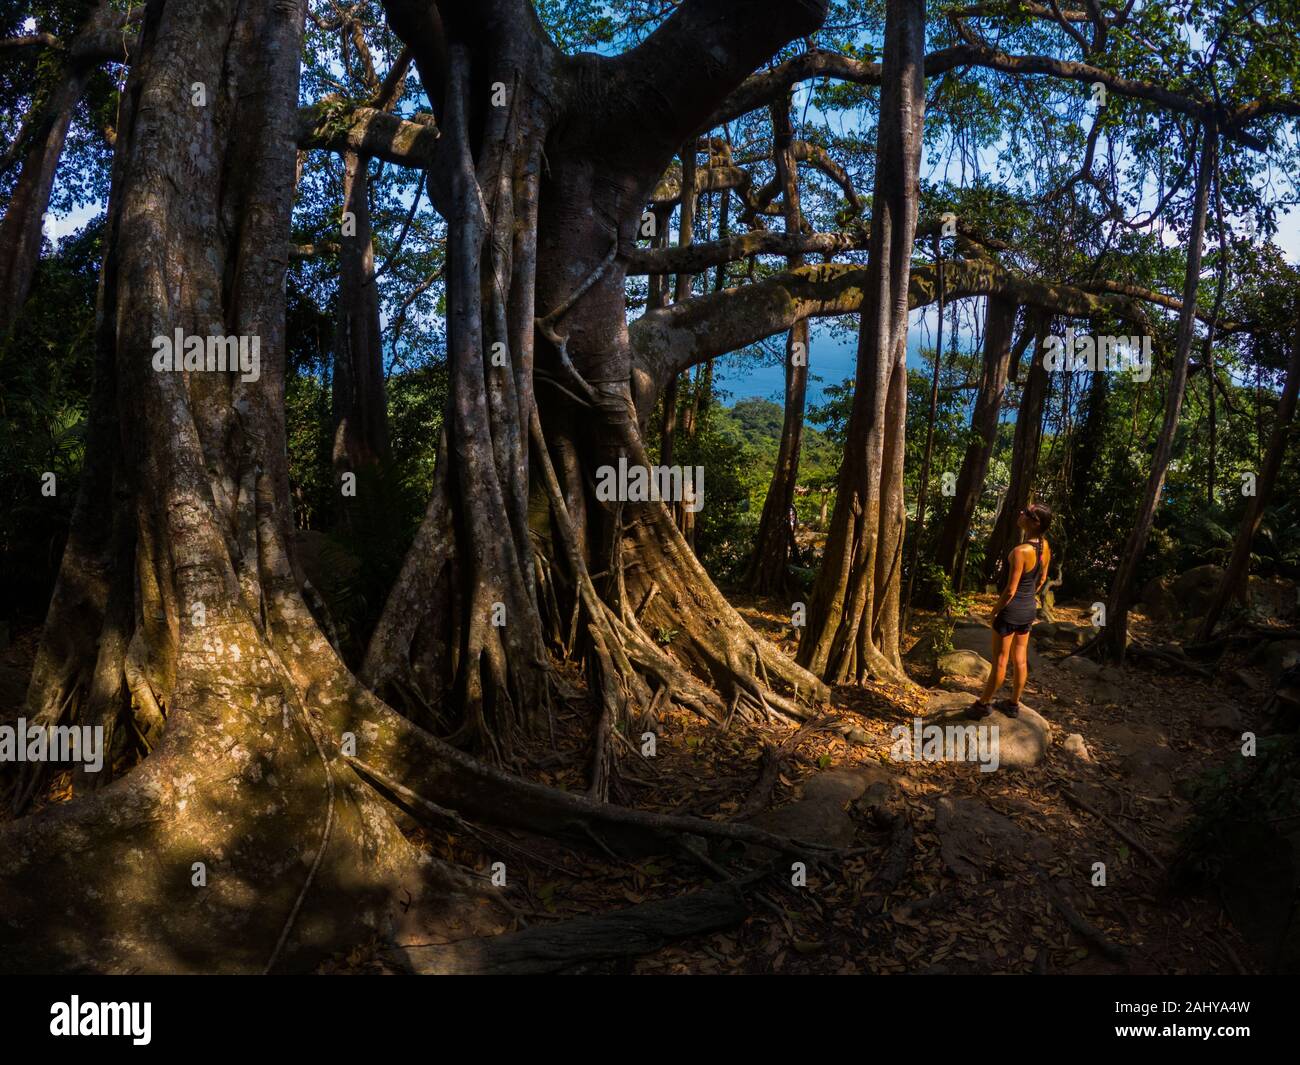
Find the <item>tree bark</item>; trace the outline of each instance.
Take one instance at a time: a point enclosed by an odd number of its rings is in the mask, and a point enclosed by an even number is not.
[[[111,786],[0,828],[0,969],[235,971],[308,967],[327,949],[391,929],[403,911],[474,921],[461,876],[411,848],[377,796],[402,787],[466,816],[566,836],[641,853],[680,831],[794,849],[754,828],[648,815],[608,805],[611,731],[660,694],[709,716],[801,716],[825,688],[751,632],[709,580],[661,504],[596,504],[593,466],[621,458],[646,464],[631,400],[623,279],[614,251],[628,245],[654,177],[711,105],[782,44],[815,28],[825,5],[750,2],[737,20],[731,3],[687,0],[651,38],[653,45],[617,58],[563,59],[548,45],[524,0],[502,0],[446,18],[445,39],[411,43],[446,133],[431,180],[449,228],[448,327],[451,397],[432,503],[367,663],[382,679],[395,662],[437,664],[428,688],[451,696],[419,711],[456,738],[509,761],[512,730],[545,717],[553,679],[543,642],[528,479],[547,505],[538,530],[584,619],[588,682],[600,705],[589,800],[525,782],[441,741],[367,692],[341,663],[305,604],[290,548],[291,510],[284,443],[284,291],[295,167],[297,82],[304,4],[246,5],[234,0],[173,0],[148,7],[119,134],[100,320],[114,379],[97,381],[96,410],[122,443],[119,480],[106,478],[136,537],[124,571],[135,596],[116,594],[122,570],[110,571],[104,611],[79,649],[100,656],[79,671],[126,682],[134,704],[166,718],[160,741]],[[155,339],[181,328],[187,337],[258,337],[260,374],[154,371]],[[545,338],[545,373],[581,402],[533,403],[533,335]],[[429,7],[393,4],[394,21],[438,29]],[[476,99],[476,85],[508,87],[511,103],[498,109]],[[194,78],[210,87],[206,112],[175,89]],[[541,163],[552,100],[569,112]],[[636,124],[622,108],[639,93],[653,114]],[[31,932],[51,911],[68,918],[38,939]],[[51,607],[46,642],[67,618]],[[558,68],[574,63],[587,68],[551,84]],[[650,634],[677,628],[670,652]],[[506,344],[505,364],[488,357],[498,337]],[[196,886],[196,861],[206,865],[207,888]],[[599,594],[589,572],[608,572]]]
[[[562,564],[551,575],[551,589],[524,621],[537,632],[556,629],[539,618],[540,608],[558,615],[567,630],[578,598],[586,631],[582,654],[594,666],[593,692],[625,690],[629,697],[607,697],[603,713],[623,718],[647,704],[666,675],[683,676],[670,660],[684,658],[752,708],[781,705],[789,712],[796,687],[807,697],[820,689],[816,680],[761,645],[755,662],[753,635],[697,564],[661,503],[603,502],[594,493],[599,469],[646,462],[630,400],[630,359],[621,250],[632,247],[647,196],[710,103],[743,77],[746,67],[821,18],[822,4],[748,6],[755,19],[717,18],[723,7],[712,0],[684,4],[640,49],[612,59],[588,56],[562,61],[541,32],[527,4],[504,0],[475,15],[446,20],[449,41],[463,37],[475,84],[520,84],[511,100],[547,98],[553,109],[534,117],[527,135],[536,184],[527,209],[535,221],[523,227],[528,247],[517,272],[498,262],[484,271],[505,279],[511,305],[523,291],[537,308],[539,417],[547,461],[553,466],[559,493],[540,532],[548,556]],[[427,636],[438,616],[414,590],[439,587],[434,567],[446,573],[452,551],[465,569],[459,540],[438,555],[431,548],[446,539],[434,528],[461,504],[461,489],[450,485],[439,504],[433,505],[372,640],[363,676],[380,692],[411,686],[437,710],[443,673],[425,652],[440,642]],[[528,349],[527,380],[519,390],[521,425],[531,404],[532,312],[524,316],[521,302],[510,354]],[[697,685],[671,691],[670,697],[704,709],[716,703]],[[583,571],[604,574],[599,607],[588,609]],[[498,141],[484,134],[468,146],[484,156]],[[676,633],[669,655],[656,644],[654,631]],[[528,657],[513,652],[502,657],[508,673]],[[506,528],[502,515],[484,516],[483,528]],[[766,688],[754,671],[761,668],[785,694]],[[511,431],[505,411],[491,436]],[[450,116],[455,94],[448,89],[442,93]],[[453,243],[465,218],[452,220]],[[528,476],[510,481],[527,492]],[[513,50],[513,67],[497,57]],[[564,565],[576,557],[580,573]]]
[[[373,466],[388,457],[387,404],[378,295],[369,204],[369,158],[348,151],[343,157],[343,209],[345,221],[352,222],[340,238],[340,272],[336,320],[332,404],[334,424],[332,457],[336,477]]]
[[[885,48],[871,240],[859,336],[855,390],[830,533],[798,652],[798,662],[830,682],[861,681],[872,675],[905,683],[898,643],[898,614],[903,532],[902,473],[906,394],[906,350],[911,256],[918,210],[920,158],[924,112],[924,4],[917,0],[890,0],[886,9]]]
[[[1127,617],[1137,573],[1150,534],[1172,451],[1187,380],[1189,357],[1194,335],[1196,298],[1199,286],[1209,186],[1217,155],[1217,130],[1207,126],[1202,130],[1203,142],[1199,160],[1187,248],[1187,261],[1182,301],[1162,424],[1151,459],[1151,466],[1145,490],[1124,548],[1108,598],[1106,624],[1102,634],[1103,652],[1115,661],[1123,662],[1128,636]]]
[[[746,580],[749,589],[756,594],[784,594],[793,591],[787,565],[795,548],[794,528],[790,519],[798,477],[807,388],[809,352],[809,327],[807,318],[797,321],[787,336],[785,350],[785,388],[783,424],[776,463],[765,499]],[[786,233],[793,237],[801,233],[802,219],[796,162],[793,151],[794,133],[790,115],[791,100],[786,99],[771,108],[777,178],[783,193],[783,218]],[[803,255],[797,254],[787,258],[787,266],[793,270],[803,265]]]
[[[283,426],[284,283],[294,170],[293,128],[303,8],[185,0],[150,6],[124,101],[117,146],[99,321],[103,349],[93,411],[91,459],[103,448],[106,490],[122,515],[95,579],[109,590],[104,608],[77,616],[75,583],[87,554],[74,549],[65,560],[40,653],[48,663],[69,619],[82,624],[99,650],[67,667],[93,675],[85,702],[98,720],[67,700],[43,723],[113,723],[119,712],[154,742],[143,762],[108,786],[0,828],[0,961],[6,970],[259,971],[273,964],[308,965],[343,938],[385,928],[404,889],[419,901],[433,884],[430,871],[373,797],[336,758],[337,741],[308,710],[311,686],[339,669],[302,603],[287,549],[290,520]],[[154,339],[178,328],[188,337],[257,336],[262,365],[255,381],[222,372],[156,372]],[[105,514],[92,489],[76,512],[73,543],[94,541],[84,524]],[[203,80],[210,90],[208,109],[195,108],[177,85]],[[38,668],[29,702],[49,699]],[[127,687],[135,714],[121,700],[96,696]],[[165,713],[161,739],[148,726]],[[201,862],[207,886],[195,884]]]
[[[966,448],[954,495],[941,530],[936,550],[936,563],[955,581],[964,561],[973,516],[983,488],[989,462],[996,442],[1002,404],[1008,378],[1012,350],[1013,330],[1017,312],[1016,304],[996,297],[990,297],[987,305],[984,340],[983,365]]]

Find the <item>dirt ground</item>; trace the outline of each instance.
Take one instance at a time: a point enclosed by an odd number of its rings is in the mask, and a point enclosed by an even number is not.
[[[730,821],[742,811],[762,776],[765,753],[781,752],[766,809],[798,802],[813,779],[842,780],[845,769],[866,793],[829,811],[851,838],[833,861],[810,857],[803,887],[774,876],[756,893],[752,915],[736,928],[681,941],[633,960],[593,964],[585,970],[648,973],[1217,973],[1257,971],[1258,959],[1214,900],[1170,893],[1163,868],[1189,815],[1188,786],[1199,774],[1238,755],[1240,729],[1205,727],[1207,713],[1253,725],[1261,698],[1247,689],[1147,664],[1125,667],[1122,699],[1110,706],[1088,700],[1086,680],[1046,658],[1032,674],[1023,700],[1053,725],[1053,745],[1038,766],[985,773],[972,763],[895,761],[891,730],[925,714],[926,689],[838,688],[821,718],[810,724],[732,722],[724,731],[681,711],[663,716],[654,759],[623,758],[623,794],[640,808]],[[486,873],[492,861],[507,860],[512,870],[510,900],[529,924],[601,912],[707,887],[717,876],[684,854],[630,862],[577,853],[546,840],[501,833],[496,850],[475,839],[412,827],[411,834],[430,851]],[[579,702],[559,717],[556,749],[540,739],[519,769],[536,781],[584,791],[591,713]],[[759,632],[792,654],[796,643],[784,604],[738,596],[732,602]],[[35,632],[21,634],[0,657],[0,685],[20,691],[34,648]],[[378,942],[360,944],[322,965],[321,972],[386,971]],[[1078,733],[1094,761],[1084,764],[1062,750],[1064,737]],[[72,791],[64,773],[41,802],[67,801]],[[1086,625],[1083,609],[1064,606],[1057,617]],[[1133,769],[1134,745],[1157,752]],[[522,922],[488,920],[486,927],[509,932]],[[973,613],[986,616],[994,597],[981,596]],[[917,610],[911,640],[931,619]],[[1105,865],[1105,885],[1097,885],[1097,862]]]

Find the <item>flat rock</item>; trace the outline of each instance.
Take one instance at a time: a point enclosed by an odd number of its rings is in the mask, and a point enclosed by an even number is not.
[[[1033,642],[1041,648],[1070,650],[1083,647],[1095,634],[1096,630],[1091,628],[1063,621],[1039,623],[1031,630]]]
[[[1022,704],[1017,715],[1012,718],[995,709],[986,717],[976,722],[964,716],[964,707],[945,710],[926,720],[926,724],[952,724],[997,727],[997,768],[1028,768],[1042,761],[1051,743],[1052,728],[1049,722],[1033,709]],[[965,706],[974,701],[973,697]]]
[[[938,691],[930,694],[927,698],[925,706],[928,713],[934,714],[957,709],[963,709],[976,701],[976,694],[965,691],[958,692]]]
[[[1146,794],[1162,796],[1172,791],[1174,777],[1179,761],[1179,755],[1169,747],[1164,733],[1151,726],[1136,724],[1104,724],[1096,727],[1095,732],[1102,741],[1115,747],[1120,771],[1135,781]]]
[[[988,621],[974,622],[964,619],[955,623],[951,639],[953,650],[965,650],[974,652],[987,660],[992,653],[992,630]],[[1038,653],[1031,638],[1027,651],[1027,660],[1031,669],[1037,666],[1039,662]],[[1031,633],[1037,630],[1035,626]]]
[[[858,799],[873,785],[880,784],[892,787],[896,776],[883,765],[869,763],[860,766],[842,767],[818,773],[803,784],[801,801],[827,801],[841,804]]]
[[[774,834],[798,840],[838,847],[848,847],[856,837],[856,826],[852,817],[836,803],[814,800],[796,802],[757,814],[749,823]]]
[[[1086,677],[1095,677],[1100,671],[1101,667],[1091,660],[1079,656],[1063,659],[1059,664],[1059,668]]]
[[[1027,830],[975,799],[952,796],[939,796],[933,803],[935,814],[935,832],[940,841],[940,856],[947,869],[963,880],[978,880],[982,875],[994,877],[1015,875],[1016,869],[1007,859],[1041,865],[1053,858],[1053,844],[1045,837]]]
[[[1164,732],[1153,726],[1141,724],[1103,722],[1094,726],[1094,732],[1103,743],[1116,748],[1117,754],[1124,756],[1132,754],[1146,747],[1157,746],[1167,746],[1167,738]]]
[[[856,835],[856,823],[846,807],[850,802],[859,801],[867,806],[885,802],[896,785],[896,776],[881,764],[869,764],[838,768],[817,774],[804,783],[801,798],[793,803],[759,813],[747,823],[778,835],[831,846],[846,847],[852,844]]]

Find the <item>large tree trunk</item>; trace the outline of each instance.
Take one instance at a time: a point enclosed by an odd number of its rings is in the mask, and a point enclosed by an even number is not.
[[[1127,618],[1137,574],[1153,524],[1174,442],[1187,382],[1189,357],[1194,335],[1197,291],[1199,286],[1210,177],[1214,169],[1217,149],[1217,130],[1204,128],[1187,249],[1187,266],[1163,421],[1151,459],[1150,473],[1138,511],[1121,555],[1107,604],[1106,624],[1102,634],[1103,651],[1114,660],[1123,662],[1128,636]]]
[[[905,683],[898,641],[898,616],[904,517],[902,491],[903,441],[906,406],[906,353],[909,277],[919,198],[919,169],[924,113],[924,4],[918,0],[889,0],[886,11],[885,48],[868,273],[860,323],[855,390],[829,537],[799,648],[798,662],[831,682],[860,681],[874,675]]]
[[[427,881],[419,859],[374,798],[331,752],[338,744],[312,715],[309,685],[338,667],[315,631],[299,597],[286,550],[289,515],[282,415],[284,284],[294,165],[293,129],[303,14],[301,7],[172,0],[150,7],[119,133],[100,315],[103,354],[96,386],[91,463],[101,462],[115,525],[109,538],[84,527],[105,514],[104,495],[82,497],[71,543],[112,543],[95,557],[97,591],[84,606],[74,585],[88,554],[70,547],[47,623],[42,659],[59,643],[78,653],[65,667],[90,679],[86,696],[52,705],[49,669],[37,667],[29,700],[45,723],[117,724],[119,714],[156,744],[142,763],[108,787],[0,829],[0,957],[5,968],[256,971],[279,959],[303,965],[344,935],[366,935],[387,926],[386,908],[404,888],[421,898]],[[257,336],[262,364],[256,381],[221,372],[156,372],[154,337],[171,337],[178,327],[188,337]],[[195,108],[177,86],[203,80],[210,92],[207,109]],[[206,886],[195,886],[196,862],[206,868]],[[84,638],[68,641],[68,624],[78,625]]]
[[[971,525],[996,441],[1002,403],[1008,379],[1017,307],[1014,303],[997,297],[989,297],[985,321],[983,363],[966,449],[955,487],[955,493],[941,529],[936,550],[936,561],[950,577],[956,579],[965,557]]]
[[[423,48],[420,4],[390,3],[390,21],[411,46],[426,85],[443,86],[444,144],[453,176],[433,182],[434,203],[449,218],[451,254],[448,276],[453,417],[434,499],[371,641],[362,675],[375,691],[393,696],[438,728],[506,757],[512,728],[545,723],[552,676],[543,643],[581,654],[599,707],[590,787],[600,797],[610,788],[611,732],[669,700],[719,719],[728,709],[801,715],[796,699],[820,696],[821,684],[754,636],[701,569],[662,502],[603,500],[595,492],[602,468],[648,465],[632,400],[623,267],[651,191],[676,150],[695,138],[713,100],[780,44],[817,23],[823,6],[750,3],[745,18],[714,0],[684,4],[642,47],[618,59],[560,57],[522,0],[501,0],[473,14],[445,18],[447,71],[431,67],[440,49]],[[471,86],[507,85],[507,105],[462,113]],[[508,336],[509,373],[486,364],[484,343]],[[721,696],[689,676],[682,661],[708,677]],[[532,395],[534,332],[538,335],[536,405]],[[496,603],[505,625],[489,626]],[[480,196],[492,216],[478,218]]]
[[[347,225],[341,238],[339,287],[336,320],[332,402],[334,426],[332,458],[336,476],[375,465],[388,456],[387,406],[378,297],[369,204],[369,159],[349,151],[343,155],[343,213]]]
[[[799,320],[787,335],[785,350],[785,385],[783,425],[775,468],[765,500],[746,581],[751,591],[760,594],[779,594],[791,591],[788,564],[795,547],[794,531],[790,516],[797,484],[806,400],[809,353],[809,324],[806,318]],[[802,219],[797,176],[797,166],[793,151],[794,133],[790,117],[791,100],[787,98],[771,108],[777,179],[783,191],[783,216],[786,233],[794,237],[801,233]],[[803,266],[803,255],[792,255],[787,260],[789,269]]]
[[[1242,596],[1246,588],[1250,551],[1270,500],[1287,446],[1290,440],[1300,386],[1300,302],[1297,303],[1297,316],[1292,335],[1292,349],[1270,439],[1268,451],[1256,482],[1255,495],[1250,499],[1228,563],[1199,629],[1197,639],[1201,643],[1209,640],[1225,608],[1232,599]]]
[[[1014,433],[1009,483],[1001,505],[986,555],[984,571],[987,582],[1000,583],[1007,556],[1020,539],[1017,521],[1020,512],[1029,501],[1036,477],[1042,433],[1042,421],[1049,380],[1048,372],[1043,363],[1043,341],[1047,330],[1048,316],[1040,311],[1030,311],[1024,331],[1035,348],[1025,375]]]

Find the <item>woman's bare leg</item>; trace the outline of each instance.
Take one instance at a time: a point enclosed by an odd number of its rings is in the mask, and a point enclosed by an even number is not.
[[[1027,647],[1030,633],[1018,634],[1012,636],[1013,685],[1012,696],[1014,702],[1019,703],[1026,685],[1028,673],[1027,658]]]
[[[991,659],[992,669],[979,700],[982,703],[989,703],[994,695],[1004,682],[1011,645],[1010,641],[993,629],[992,634],[992,640]]]

